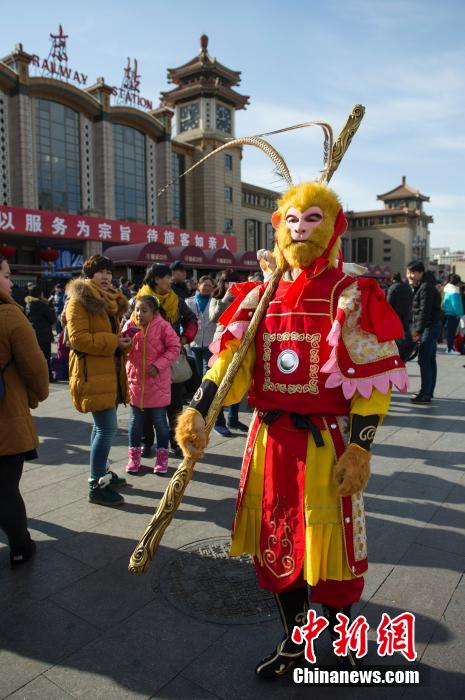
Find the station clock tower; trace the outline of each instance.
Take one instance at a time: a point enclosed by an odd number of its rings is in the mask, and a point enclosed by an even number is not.
[[[162,105],[175,111],[175,129],[173,137],[173,146],[184,144],[191,147],[191,156],[185,160],[187,167],[229,140],[235,138],[235,111],[246,108],[250,97],[239,94],[234,88],[240,83],[240,72],[231,70],[212,57],[208,51],[208,36],[202,35],[200,39],[200,50],[197,56],[180,67],[168,69],[168,81],[176,86],[172,89],[161,93]],[[242,148],[232,147],[212,158],[186,178],[186,204],[191,210],[195,228],[209,232],[235,234],[242,238],[242,233],[239,229],[241,221],[241,166]]]

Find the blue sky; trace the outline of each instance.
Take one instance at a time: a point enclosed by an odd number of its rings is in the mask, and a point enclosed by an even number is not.
[[[337,134],[353,104],[360,102],[366,105],[366,118],[331,183],[348,209],[379,208],[376,195],[394,188],[405,174],[409,184],[431,198],[424,208],[434,216],[431,245],[465,249],[465,174],[465,4],[460,0],[312,0],[212,2],[207,0],[166,2],[156,0],[55,2],[22,0],[20,16],[10,1],[0,0],[0,55],[8,54],[16,42],[22,42],[25,50],[45,57],[49,49],[48,36],[62,22],[68,38],[69,65],[89,75],[89,85],[100,75],[110,84],[120,84],[127,55],[138,59],[142,76],[141,93],[157,102],[160,91],[168,89],[165,69],[183,64],[197,53],[202,32],[210,36],[209,51],[222,63],[243,73],[239,91],[250,96],[250,106],[237,114],[236,135],[250,135],[317,118],[331,122]],[[272,142],[285,157],[295,182],[316,178],[322,162],[320,130],[306,129],[273,138]],[[267,187],[280,187],[265,155],[246,149],[243,161],[243,179]]]

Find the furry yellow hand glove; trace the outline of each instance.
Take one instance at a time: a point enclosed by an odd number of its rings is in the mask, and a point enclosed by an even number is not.
[[[187,408],[178,418],[175,436],[178,443],[183,453],[184,457],[198,460],[202,456],[207,443],[207,438],[205,430],[205,422],[203,416],[195,409],[191,408]]]
[[[349,496],[363,490],[367,484],[370,476],[370,465],[371,455],[369,452],[355,444],[349,444],[345,451],[341,456],[334,468],[334,479],[338,485],[338,493],[342,496]]]

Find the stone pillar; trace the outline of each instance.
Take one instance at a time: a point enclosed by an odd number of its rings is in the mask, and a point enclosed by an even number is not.
[[[10,185],[11,206],[38,209],[37,180],[35,149],[33,109],[32,101],[28,95],[29,73],[29,66],[32,56],[24,52],[22,45],[18,44],[13,52],[2,61],[18,74],[18,83],[17,88],[9,100],[9,113],[8,117],[10,137],[10,161],[16,166],[11,170]]]
[[[170,182],[172,176],[171,159],[171,141],[167,139],[157,141],[155,151],[155,164],[157,189],[160,190]],[[157,225],[170,225],[172,217],[172,191],[169,187],[162,195],[158,196],[156,204],[157,208]]]
[[[93,126],[91,120],[86,117],[81,112],[80,117],[80,147],[81,169],[81,208],[84,213],[94,209],[94,173],[93,150]]]
[[[157,196],[156,158],[156,142],[146,134],[145,142],[146,158],[146,222],[154,226],[157,222],[157,211],[158,207]]]
[[[9,136],[9,99],[7,94],[0,90],[0,204],[5,206],[9,205],[11,200],[10,183],[10,159]]]
[[[86,240],[84,244],[83,255],[85,260],[90,257],[94,255],[102,255],[102,249],[103,251],[102,243],[99,241],[90,240]]]
[[[158,121],[165,131],[164,135],[155,142],[154,159],[155,157],[155,182],[150,185],[149,179],[147,179],[148,187],[147,188],[149,201],[152,199],[151,190],[152,187],[154,192],[153,204],[150,202],[152,210],[152,219],[154,220],[149,219],[149,205],[147,208],[148,222],[160,225],[172,225],[172,189],[170,188],[159,197],[157,192],[164,187],[171,181],[172,175],[172,155],[171,136],[172,120],[174,111],[165,106],[161,106],[149,112],[149,115]],[[149,160],[153,157],[151,153],[147,151],[147,159],[148,167],[150,167]]]
[[[94,200],[94,207],[103,218],[115,218],[114,158],[113,151],[113,133],[112,124],[109,118],[110,97],[112,93],[112,87],[106,84],[103,77],[97,79],[96,84],[85,90],[95,97],[101,104],[101,114],[93,123],[93,157],[92,161],[94,174],[93,182]]]

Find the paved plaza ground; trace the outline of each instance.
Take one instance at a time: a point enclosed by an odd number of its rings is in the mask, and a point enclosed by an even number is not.
[[[377,434],[372,476],[366,492],[366,503],[370,567],[362,600],[355,613],[363,612],[375,630],[384,611],[394,615],[407,610],[416,613],[417,652],[428,684],[421,688],[315,688],[294,686],[285,678],[267,685],[254,678],[254,664],[274,647],[280,636],[280,624],[264,605],[262,617],[246,619],[251,595],[243,587],[253,567],[242,561],[232,570],[227,561],[218,564],[229,571],[223,611],[220,591],[206,561],[189,553],[191,543],[203,542],[217,552],[227,539],[233,512],[244,440],[240,435],[227,439],[215,435],[187,490],[176,519],[169,527],[148,574],[139,578],[127,572],[128,559],[147,524],[168,481],[152,474],[148,467],[139,475],[129,477],[122,509],[111,509],[88,504],[86,488],[90,419],[73,410],[66,383],[52,385],[50,397],[35,413],[41,443],[39,460],[27,465],[22,484],[32,535],[39,545],[36,559],[11,572],[4,540],[0,541],[0,698],[63,699],[75,697],[192,699],[279,698],[465,698],[465,690],[465,377],[464,358],[444,356],[442,348],[438,354],[439,380],[433,406],[414,407],[407,396],[394,394],[390,414]],[[118,437],[111,454],[113,469],[122,474],[126,460],[127,409],[120,409]],[[316,644],[321,666],[329,662],[329,643],[324,633]],[[366,664],[379,663],[373,632]],[[418,365],[409,363],[412,389],[418,389]],[[401,658],[381,660],[384,665],[403,664]]]

